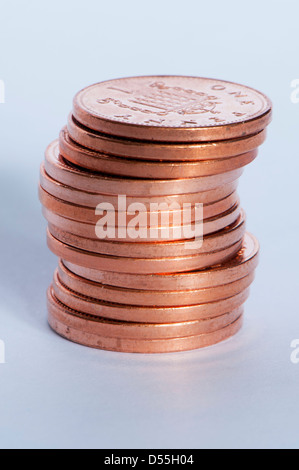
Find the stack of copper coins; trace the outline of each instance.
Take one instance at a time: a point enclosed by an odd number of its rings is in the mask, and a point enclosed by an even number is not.
[[[255,90],[238,84],[211,79],[175,76],[150,76],[109,80],[83,89],[74,97],[73,110],[57,141],[49,145],[41,171],[39,194],[48,224],[48,246],[60,259],[48,296],[49,324],[56,332],[69,340],[92,347],[117,351],[150,353],[188,350],[212,345],[230,337],[239,331],[243,317],[243,309],[257,264],[258,244],[255,238],[245,231],[245,219],[236,190],[243,167],[255,159],[258,147],[265,141],[266,128],[271,119],[271,104],[267,97]]]

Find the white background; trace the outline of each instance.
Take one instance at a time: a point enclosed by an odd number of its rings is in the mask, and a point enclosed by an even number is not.
[[[298,135],[299,105],[291,102],[291,81],[299,77],[298,50],[298,30],[299,6],[296,0],[233,1],[131,1],[54,0],[50,2],[14,0],[0,3],[0,77],[6,84],[6,104],[0,104],[1,220],[0,337],[6,344],[6,364],[0,364],[0,447],[109,448],[162,448],[299,447],[299,411],[298,402],[299,366],[291,363],[291,341],[299,337],[298,292]],[[131,355],[92,350],[68,342],[54,334],[47,325],[45,294],[57,262],[46,247],[45,230],[37,195],[39,166],[46,146],[58,136],[71,108],[73,95],[84,86],[106,79],[142,74],[180,74],[206,76],[239,82],[259,89],[270,96],[274,104],[274,119],[257,160],[246,169],[241,179],[239,192],[247,217],[247,226],[261,242],[261,257],[256,279],[246,306],[246,320],[243,330],[234,339],[209,349],[169,355]]]

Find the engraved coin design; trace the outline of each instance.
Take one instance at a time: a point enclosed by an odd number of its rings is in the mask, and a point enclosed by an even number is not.
[[[177,141],[197,141],[220,140],[239,137],[256,133],[265,127],[271,119],[271,103],[265,95],[253,89],[246,86],[214,79],[178,76],[146,76],[112,80],[95,84],[80,91],[74,98],[74,117],[82,124],[97,131],[117,136],[144,140]]]

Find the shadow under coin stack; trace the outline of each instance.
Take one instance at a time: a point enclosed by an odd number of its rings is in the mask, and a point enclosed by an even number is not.
[[[245,231],[245,215],[241,208],[236,190],[243,167],[255,159],[258,147],[265,141],[266,128],[271,119],[271,104],[267,97],[253,89],[233,83],[196,77],[152,76],[119,79],[99,83],[83,90],[75,96],[72,114],[57,140],[48,147],[41,169],[39,193],[44,215],[48,222],[48,247],[61,259],[48,293],[49,325],[60,335],[75,342],[92,347],[116,351],[148,353],[180,351],[208,346],[227,339],[239,331],[242,323],[243,309],[257,264],[258,244],[255,238]],[[202,223],[203,239],[200,245],[189,230]],[[190,208],[188,223],[184,219],[185,204]],[[198,203],[203,204],[203,212],[199,214],[196,209]]]

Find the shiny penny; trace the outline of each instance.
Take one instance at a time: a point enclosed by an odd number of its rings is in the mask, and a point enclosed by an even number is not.
[[[173,307],[193,305],[221,300],[236,295],[250,286],[254,278],[254,272],[234,282],[209,288],[204,288],[195,290],[179,291],[150,291],[146,290],[118,288],[85,280],[73,274],[60,262],[58,272],[55,273],[53,286],[56,297],[63,303],[74,309],[90,314],[101,316],[101,301],[130,305],[157,307]]]
[[[160,242],[191,239],[190,233],[194,237],[194,231],[195,227],[193,223],[187,224],[152,227],[151,233],[151,228],[141,227],[138,231],[136,228],[136,238],[128,232],[126,227],[120,227],[116,226],[114,231],[112,226],[107,227],[107,231],[109,230],[108,240],[131,243]],[[91,239],[99,240],[96,231],[96,225],[77,221],[73,219],[69,219],[61,216],[43,207],[42,211],[47,221],[52,225],[66,232],[69,232],[79,236]],[[240,216],[241,210],[239,205],[235,205],[228,211],[223,213],[219,216],[204,220],[202,227],[204,236],[214,233],[236,222]],[[157,233],[153,231],[155,229],[157,229]]]
[[[97,223],[101,214],[96,214],[96,207],[91,208],[64,201],[53,196],[47,192],[40,186],[39,193],[40,202],[49,210],[63,217],[82,222],[93,224]],[[141,206],[136,206],[136,210],[130,211],[128,206],[126,214],[121,216],[119,212],[107,204],[107,211],[110,212],[112,208],[115,215],[113,218],[115,226],[128,226],[129,222],[135,218],[138,213],[142,212],[144,215],[139,222],[139,226],[149,226],[150,220],[150,216],[155,214],[158,224],[162,225],[164,219],[169,219],[169,225],[178,225],[180,221],[182,224],[184,220],[184,207],[178,207],[177,211],[168,206],[168,204],[161,205],[162,210],[140,211],[137,208]],[[236,191],[226,198],[212,204],[204,205],[201,211],[197,215],[194,206],[187,210],[190,215],[190,221],[200,220],[220,216],[224,213],[230,210],[237,204],[239,204],[239,198]],[[139,200],[136,197],[136,202]]]
[[[247,232],[244,237],[241,249],[234,258],[221,265],[209,268],[199,271],[171,274],[157,274],[147,275],[100,271],[95,269],[85,268],[74,263],[63,260],[65,266],[72,272],[86,279],[105,284],[119,287],[149,290],[159,290],[163,291],[196,289],[216,286],[235,281],[247,275],[257,267],[258,261],[259,244],[255,237],[251,234]]]
[[[201,253],[194,255],[173,257],[155,258],[145,258],[119,257],[89,252],[65,244],[56,239],[48,230],[47,233],[47,241],[49,249],[57,256],[70,262],[86,268],[123,273],[138,273],[143,274],[164,273],[183,272],[197,269],[201,269],[224,262],[235,256],[241,247],[242,241],[236,243],[229,247],[214,252],[206,253]]]
[[[88,127],[104,133],[135,139],[170,141],[197,141],[220,140],[238,137],[255,133],[263,129],[271,121],[271,102],[267,97],[258,91],[240,84],[219,80],[199,77],[177,76],[142,76],[117,79],[106,81],[92,85],[80,91],[75,97],[73,103],[73,111],[77,120]]]
[[[218,330],[230,324],[238,318],[243,312],[243,307],[240,307],[228,313],[210,319],[198,320],[183,322],[161,323],[123,322],[119,320],[114,320],[83,312],[64,303],[56,296],[56,292],[53,288],[52,292],[53,300],[67,307],[65,315],[60,314],[60,321],[66,320],[72,322],[72,326],[76,326],[83,331],[108,337],[115,337],[135,339],[161,339],[179,337],[191,336],[210,332]]]
[[[109,195],[84,191],[78,189],[64,184],[50,177],[46,172],[43,163],[40,169],[40,184],[43,189],[53,196],[68,202],[74,203],[75,200],[78,205],[95,208],[98,204],[103,202],[111,204],[117,208],[118,202],[118,195]],[[182,205],[186,203],[196,204],[194,203],[211,204],[217,202],[231,195],[237,188],[238,180],[218,187],[212,190],[201,192],[179,195],[161,196],[143,197],[138,195],[138,202],[144,204],[147,210],[150,209],[150,204],[155,203],[161,204],[166,202],[170,205],[176,203]],[[127,205],[129,205],[136,202],[136,197],[126,196]]]
[[[82,146],[94,150],[98,152],[121,157],[129,158],[150,160],[181,161],[203,160],[230,157],[236,156],[253,150],[260,146],[265,140],[266,136],[266,130],[262,130],[256,134],[236,139],[213,142],[191,143],[187,145],[180,143],[166,143],[162,142],[158,143],[123,139],[109,136],[93,131],[83,126],[70,115],[67,128],[70,136],[73,140]]]
[[[121,336],[107,336],[97,332],[98,322],[81,316],[79,312],[75,312],[71,310],[56,300],[51,291],[48,295],[48,321],[53,330],[62,336],[74,342],[94,348],[112,350],[121,352],[148,353],[160,353],[180,351],[200,348],[212,345],[227,339],[237,333],[241,329],[243,319],[242,314],[233,322],[223,328],[209,333],[197,335],[181,337],[161,339],[149,339],[129,338]],[[79,313],[79,316],[75,315]]]
[[[67,160],[83,168],[112,175],[142,178],[161,179],[167,179],[193,177],[212,175],[222,173],[243,167],[253,161],[257,157],[258,150],[256,149],[246,153],[229,158],[188,162],[176,162],[150,161],[134,159],[127,159],[123,157],[116,157],[102,153],[96,152],[81,146],[72,140],[69,135],[65,127],[60,133],[59,142],[59,150],[61,155]]]
[[[56,140],[47,148],[45,156],[45,170],[53,179],[57,180],[66,185],[73,186],[81,190],[89,192],[97,192],[101,194],[140,196],[144,197],[149,196],[157,196],[192,193],[207,191],[236,180],[242,175],[242,169],[237,169],[223,174],[199,177],[195,178],[186,178],[166,180],[161,180],[139,179],[108,176],[100,173],[96,173],[86,170],[82,170],[78,167],[66,162],[59,153],[59,146]]]
[[[118,203],[118,195],[113,195],[103,194],[84,191],[65,185],[54,179],[46,173],[44,165],[43,163],[40,168],[40,184],[43,189],[53,196],[68,202],[75,202],[80,205],[94,208],[102,202],[108,202],[116,207]],[[150,204],[154,202],[158,204],[165,202],[169,204],[177,203],[180,204],[189,203],[194,204],[197,202],[204,204],[211,204],[227,197],[237,190],[238,180],[226,184],[210,190],[196,193],[167,196],[137,197],[127,196],[127,206],[135,202],[141,202],[148,209],[150,208]]]
[[[190,255],[198,253],[208,252],[220,250],[236,243],[242,239],[245,233],[245,217],[242,212],[240,216],[236,222],[216,233],[205,236],[200,247],[192,241],[184,240],[185,241],[129,243],[110,240],[95,240],[82,237],[64,231],[52,225],[49,225],[49,230],[52,235],[60,241],[68,245],[84,250],[96,253],[126,257],[131,256],[135,258],[151,258],[180,256],[188,254]]]
[[[94,308],[93,310],[99,316],[116,320],[128,321],[146,323],[167,323],[208,319],[216,317],[229,312],[243,305],[249,296],[249,287],[235,295],[221,300],[192,305],[168,307],[155,307],[124,304],[104,301],[98,301],[95,310],[94,299],[85,297],[77,293],[67,290],[68,298],[68,302],[72,304],[72,298],[71,294],[75,295],[74,302],[85,308]],[[90,299],[90,304],[85,303]]]

